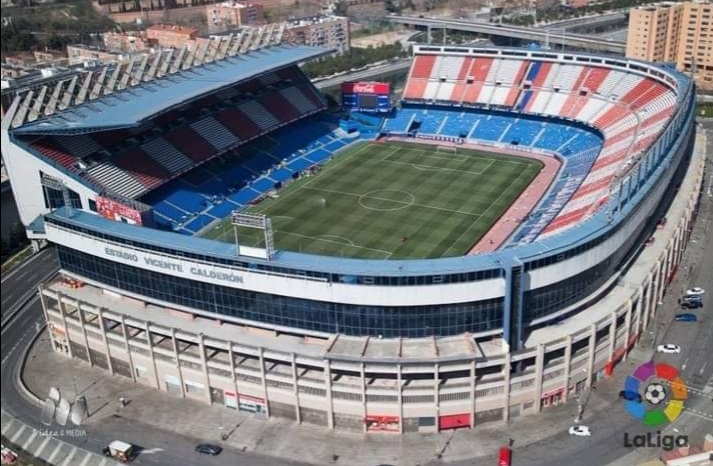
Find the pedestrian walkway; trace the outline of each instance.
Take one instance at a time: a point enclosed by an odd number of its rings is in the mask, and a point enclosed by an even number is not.
[[[66,435],[68,430],[53,428],[38,430],[29,426],[2,410],[1,415],[2,435],[15,445],[32,456],[39,458],[52,465],[59,466],[114,466],[120,464],[115,461],[94,453],[73,446],[56,438],[59,431],[63,430],[62,434]],[[74,433],[81,434],[81,429],[75,429]]]
[[[123,377],[112,377],[104,371],[64,357],[51,351],[46,336],[42,336],[30,352],[23,377],[29,388],[40,398],[45,398],[49,380],[68,400],[80,394],[86,397],[90,415],[85,423],[87,428],[100,428],[105,431],[121,432],[123,440],[141,445],[148,449],[166,447],[152,437],[152,432],[163,431],[201,441],[219,443],[228,448],[288,460],[328,465],[363,465],[367,464],[422,465],[437,462],[474,461],[480,457],[485,465],[495,458],[499,447],[512,439],[516,448],[543,441],[553,436],[565,436],[577,413],[577,401],[545,409],[538,415],[514,418],[510,423],[493,422],[480,424],[476,428],[430,434],[407,433],[403,435],[351,433],[331,430],[275,417],[264,420],[253,414],[233,410],[217,405],[209,406],[199,401],[177,398],[133,382]],[[587,401],[583,419],[585,423],[604,411],[610,419],[628,420],[627,414],[617,406],[619,391],[627,374],[642,362],[648,360],[653,352],[650,348],[634,348],[626,362],[621,363],[612,377],[597,382]],[[117,400],[124,396],[131,402],[123,409]],[[230,434],[225,441],[221,440],[222,433]]]

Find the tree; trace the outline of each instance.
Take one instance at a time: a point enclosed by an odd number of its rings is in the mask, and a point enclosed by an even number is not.
[[[28,242],[25,229],[23,225],[16,221],[11,227],[9,233],[8,243],[11,250],[15,250],[25,246]]]

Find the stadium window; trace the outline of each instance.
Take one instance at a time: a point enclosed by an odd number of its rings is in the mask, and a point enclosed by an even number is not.
[[[89,199],[88,201],[89,209],[94,212],[97,212],[97,208],[96,201],[92,199]]]

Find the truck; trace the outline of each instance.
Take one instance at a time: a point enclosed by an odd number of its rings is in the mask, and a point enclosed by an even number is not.
[[[133,460],[135,455],[134,446],[128,443],[119,440],[115,440],[105,447],[104,446],[103,452],[105,456],[110,457],[120,462],[124,463],[128,463]]]

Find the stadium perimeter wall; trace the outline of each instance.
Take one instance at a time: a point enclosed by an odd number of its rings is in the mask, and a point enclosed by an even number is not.
[[[696,152],[667,214],[668,223],[654,234],[657,240],[643,250],[605,299],[590,307],[587,313],[558,326],[533,333],[524,351],[512,353],[495,344],[481,343],[471,354],[459,353],[402,357],[388,351],[395,341],[367,339],[350,339],[360,351],[339,354],[340,348],[346,348],[339,335],[326,338],[297,338],[214,320],[197,318],[192,314],[167,309],[99,284],[73,288],[58,280],[42,287],[41,296],[55,351],[174,395],[252,412],[259,416],[279,416],[330,428],[371,432],[426,432],[512,419],[567,400],[613,370],[645,333],[684,251],[704,178],[704,153]],[[458,341],[435,340],[430,344],[454,346]],[[512,375],[509,367],[514,364],[522,369]],[[407,341],[396,342],[406,351]]]

